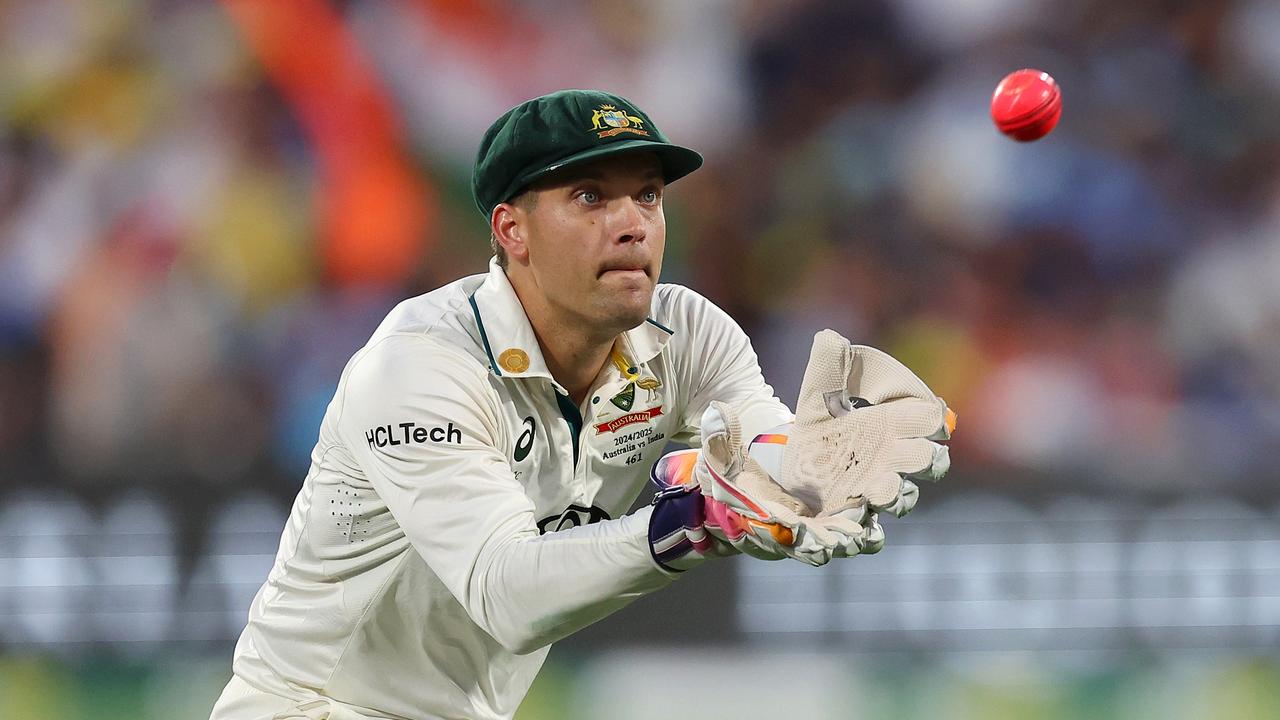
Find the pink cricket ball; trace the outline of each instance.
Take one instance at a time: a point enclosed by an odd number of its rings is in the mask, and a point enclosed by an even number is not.
[[[1057,83],[1049,74],[1039,70],[1027,68],[1015,71],[1006,76],[996,87],[991,102],[991,113],[994,123],[1001,132],[1015,140],[1024,142],[1037,140],[1052,131],[1060,119],[1062,108],[1061,91]]]

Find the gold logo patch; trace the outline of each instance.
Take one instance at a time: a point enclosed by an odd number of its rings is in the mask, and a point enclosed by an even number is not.
[[[528,370],[530,363],[528,354],[524,351],[518,348],[510,348],[503,351],[498,358],[498,363],[502,369],[506,370],[513,373],[520,373]]]
[[[647,137],[649,132],[643,129],[644,120],[634,115],[630,115],[610,104],[603,104],[593,111],[591,130],[597,133],[597,137],[601,139],[614,136],[623,133],[631,133]]]
[[[656,393],[656,390],[663,385],[656,377],[648,376],[644,376],[635,381],[636,386],[647,392],[647,400],[652,401]]]

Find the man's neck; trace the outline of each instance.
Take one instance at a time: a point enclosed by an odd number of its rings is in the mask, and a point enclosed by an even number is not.
[[[565,328],[554,327],[554,323],[544,323],[542,328],[531,318],[547,367],[551,374],[569,393],[575,404],[581,404],[589,393],[602,368],[608,361],[615,338],[594,339],[567,332]]]
[[[549,372],[556,381],[567,390],[575,403],[580,405],[584,401],[601,370],[609,360],[611,350],[619,333],[598,329],[594,332],[585,324],[551,307],[542,295],[535,291],[523,291],[521,282],[513,279],[512,284],[535,334]]]

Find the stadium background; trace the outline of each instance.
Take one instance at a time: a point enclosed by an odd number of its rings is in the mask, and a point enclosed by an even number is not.
[[[1280,402],[1280,6],[1270,0],[863,0],[851,3],[792,0],[364,0],[0,0],[0,718],[203,718],[221,687],[249,599],[264,576],[340,367],[396,300],[485,268],[488,235],[468,196],[470,160],[484,127],[511,104],[558,87],[604,87],[634,99],[677,141],[702,150],[709,163],[669,193],[666,280],[692,284],[746,326],[781,397],[793,402],[812,332],[827,326],[904,358],[961,413],[952,473],[907,520],[889,522],[886,552],[815,572],[791,563],[718,562],[557,646],[519,718],[742,716],[948,718],[1280,718]],[[1027,65],[1051,71],[1065,90],[1064,121],[1047,141],[1021,146],[997,136],[986,115],[989,93],[1003,73]]]

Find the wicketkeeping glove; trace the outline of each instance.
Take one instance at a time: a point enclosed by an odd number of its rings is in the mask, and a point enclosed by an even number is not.
[[[695,478],[695,467],[700,462],[698,450],[684,450],[666,454],[651,468],[651,480],[658,489],[653,501],[654,508],[650,519],[649,536],[652,555],[658,564],[671,571],[684,571],[707,557],[732,555],[741,552],[764,559],[776,560],[786,557],[782,541],[770,535],[767,527],[760,537],[754,533],[747,519],[729,509],[727,505],[703,493]],[[781,537],[789,544],[794,538],[784,533]]]
[[[742,437],[740,422],[732,407],[713,401],[702,417],[703,447],[694,468],[694,475],[703,493],[726,505],[732,511],[744,519],[754,541],[784,555],[818,567],[835,558],[878,552],[884,544],[884,535],[876,516],[865,503],[824,513],[815,512],[774,480],[759,462],[749,454]]]
[[[816,336],[802,388],[795,422],[787,428],[781,462],[771,463],[773,474],[752,457],[744,444],[737,415],[731,407],[714,401],[702,417],[703,450],[671,454],[655,465],[654,480],[661,486],[696,483],[702,492],[700,505],[688,489],[657,497],[654,517],[670,517],[677,506],[686,508],[680,533],[658,533],[668,547],[679,545],[687,556],[697,558],[736,550],[767,559],[791,557],[816,566],[835,558],[878,552],[885,542],[876,511],[902,516],[915,506],[919,489],[911,479],[939,480],[950,468],[948,449],[936,442],[948,439],[955,426],[955,414],[912,372],[889,355],[867,346],[852,346],[838,334],[827,329]],[[658,512],[669,502],[674,503],[663,513]]]
[[[820,516],[862,506],[902,516],[914,506],[918,491],[911,479],[939,480],[951,464],[947,447],[934,441],[948,440],[955,426],[955,414],[914,373],[888,354],[868,346],[853,346],[835,331],[823,330],[815,336],[778,482],[812,514]]]

